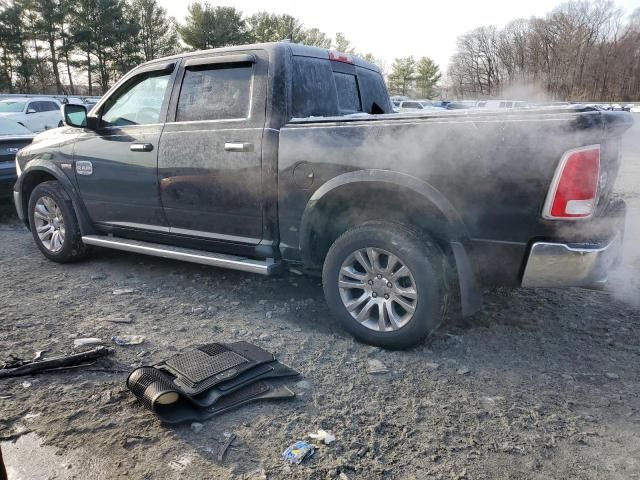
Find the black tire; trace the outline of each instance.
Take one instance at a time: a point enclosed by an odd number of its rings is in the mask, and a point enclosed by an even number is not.
[[[401,225],[388,222],[370,222],[351,229],[340,236],[331,246],[325,259],[323,270],[323,286],[326,300],[332,313],[353,336],[363,342],[389,349],[404,349],[419,343],[439,327],[443,320],[447,304],[448,292],[446,277],[446,257],[435,243]],[[356,320],[348,310],[341,296],[339,285],[339,279],[341,268],[354,252],[368,247],[383,250],[396,256],[410,271],[416,292],[415,309],[407,323],[394,330],[381,331],[370,328]],[[384,300],[376,294],[378,302]],[[368,293],[362,289],[363,294]]]
[[[48,181],[37,185],[32,192],[29,199],[28,210],[29,225],[35,242],[38,247],[45,257],[56,262],[63,263],[67,263],[77,261],[86,257],[88,253],[88,247],[82,242],[80,230],[71,199],[62,186],[58,181]],[[48,197],[51,198],[55,203],[59,209],[62,216],[64,227],[64,237],[61,248],[57,251],[53,251],[46,246],[41,239],[37,231],[37,227],[35,217],[36,205],[39,199]]]

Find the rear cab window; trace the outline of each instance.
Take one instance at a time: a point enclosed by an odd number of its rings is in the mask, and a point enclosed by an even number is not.
[[[320,58],[293,55],[292,60],[291,117],[296,118],[326,117],[339,116],[360,113],[376,114],[393,112],[392,107],[383,78],[379,73],[353,64]]]

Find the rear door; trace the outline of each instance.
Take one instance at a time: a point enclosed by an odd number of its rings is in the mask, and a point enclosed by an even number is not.
[[[41,101],[40,104],[41,114],[43,118],[44,129],[57,128],[62,119],[62,117],[59,104],[53,101]]]
[[[41,101],[30,101],[27,106],[25,120],[24,125],[32,131],[35,132],[42,132],[45,128],[45,123],[43,114],[41,108]]]
[[[262,141],[265,119],[268,62],[266,52],[259,50],[185,58],[172,99],[169,118],[161,138],[158,158],[160,194],[171,232],[200,239],[241,244],[257,244],[261,241],[263,224],[262,209],[263,196],[262,179]]]
[[[99,111],[98,127],[96,131],[86,130],[75,144],[74,155],[76,177],[85,205],[92,220],[105,226],[166,232],[168,228],[162,209],[158,189],[157,164],[159,141],[165,119],[174,75],[174,63],[150,65],[135,73],[121,84],[119,88],[106,99]]]

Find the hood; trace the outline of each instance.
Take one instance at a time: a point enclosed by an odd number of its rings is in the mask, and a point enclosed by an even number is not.
[[[45,130],[35,135],[33,142],[35,143],[39,142],[52,140],[62,136],[67,135],[71,133],[77,133],[79,129],[72,127],[64,126],[61,127]]]

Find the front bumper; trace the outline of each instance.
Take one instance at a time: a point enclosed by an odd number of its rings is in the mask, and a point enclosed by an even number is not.
[[[608,280],[608,272],[616,263],[620,256],[622,244],[622,233],[616,233],[610,240],[601,243],[579,244],[569,244],[546,242],[537,242],[533,244],[526,265],[522,281],[522,287],[589,287],[596,288],[602,286]]]
[[[15,182],[17,178],[15,165],[14,162],[0,162],[0,188],[2,189],[2,193],[6,193],[9,194],[9,189]]]

